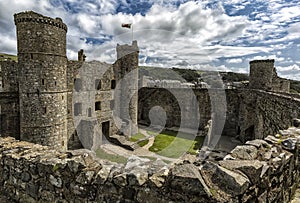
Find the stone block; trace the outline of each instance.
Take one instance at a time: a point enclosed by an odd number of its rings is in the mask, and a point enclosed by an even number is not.
[[[263,166],[267,163],[256,160],[225,160],[227,161],[222,161],[218,163],[221,165],[221,166],[230,170],[236,170],[241,172],[247,176],[250,180],[252,184],[256,184],[259,181]]]
[[[227,169],[211,162],[208,162],[203,165],[201,169],[201,173],[203,176],[206,182],[210,182],[210,186],[218,188],[224,192],[232,196],[237,196],[245,193],[247,189],[248,189],[250,185],[250,181],[247,177],[240,174]]]
[[[172,189],[181,193],[191,194],[196,195],[208,195],[208,188],[204,182],[201,176],[197,167],[192,164],[185,164],[183,165],[177,165],[173,168],[171,169],[171,173],[169,181],[170,186]]]
[[[257,158],[258,152],[257,148],[253,146],[249,145],[241,145],[243,146],[238,146],[234,148],[231,152],[231,156],[238,159],[247,160],[253,160]]]

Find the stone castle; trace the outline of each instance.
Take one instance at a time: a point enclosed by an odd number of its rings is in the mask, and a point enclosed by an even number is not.
[[[300,119],[300,95],[289,93],[289,82],[278,77],[274,65],[274,60],[258,60],[250,62],[250,79],[248,88],[227,89],[217,88],[202,88],[186,91],[190,88],[138,88],[138,46],[136,40],[130,45],[117,45],[117,59],[114,65],[95,61],[85,63],[85,56],[82,49],[78,53],[78,61],[68,60],[66,56],[66,37],[67,27],[60,18],[53,19],[33,12],[22,12],[15,15],[18,45],[18,62],[8,61],[0,61],[2,84],[0,95],[1,125],[0,148],[0,193],[18,202],[186,202],[287,202],[292,198],[299,182],[300,164]],[[158,105],[166,112],[166,127],[196,128],[196,131],[203,131],[209,122],[212,134],[238,138],[243,144],[236,147],[221,159],[207,159],[201,162],[195,157],[189,157],[172,164],[167,164],[160,160],[152,161],[135,157],[129,158],[126,164],[117,164],[98,159],[90,150],[65,150],[79,148],[96,149],[104,139],[114,140],[117,134],[125,137],[135,133],[138,122],[151,126],[152,121],[148,114]],[[223,122],[224,128],[219,127]]]
[[[8,61],[1,62],[2,85],[1,96],[1,136],[12,136],[18,139],[49,146],[57,149],[78,148],[82,147],[75,128],[73,117],[80,116],[82,122],[78,125],[88,127],[83,122],[92,117],[97,119],[103,132],[108,136],[117,132],[112,116],[112,107],[114,103],[123,104],[114,100],[113,92],[117,85],[125,75],[138,67],[138,48],[136,40],[130,45],[117,45],[117,61],[113,64],[109,64],[97,62],[85,63],[85,56],[82,49],[78,53],[78,61],[71,61],[66,58],[66,39],[67,27],[60,18],[53,19],[33,12],[23,12],[14,15],[17,32],[18,50],[18,62]],[[137,95],[130,101],[130,115],[133,123],[137,125]],[[120,92],[122,98],[126,97],[125,92],[137,90],[136,83],[130,85],[122,84],[123,88]],[[88,98],[93,102],[81,102],[89,92],[93,92],[92,98]],[[80,68],[84,69],[85,73],[79,74]],[[84,67],[93,66],[98,68],[82,68],[84,63]],[[137,81],[137,74],[132,81]],[[87,144],[83,147],[92,147]],[[128,86],[132,89],[124,89]],[[121,110],[126,109],[122,106]]]
[[[256,90],[269,91],[264,96],[277,92],[285,96],[289,91],[289,81],[278,77],[274,65],[274,60],[256,60],[250,62],[250,75],[249,88],[234,90],[226,90],[227,106],[214,106],[211,102],[212,97],[217,97],[220,91],[218,88],[207,91],[207,88],[197,89],[193,91],[198,102],[186,100],[186,107],[181,107],[166,88],[140,88],[138,95],[138,57],[139,49],[136,41],[132,41],[132,45],[117,45],[117,59],[114,65],[95,61],[86,62],[83,50],[78,51],[78,61],[68,60],[66,56],[66,39],[67,27],[60,18],[53,19],[31,11],[19,13],[14,15],[17,33],[18,49],[18,62],[10,61],[1,61],[1,67],[2,85],[0,101],[1,109],[1,136],[11,136],[17,139],[48,146],[58,149],[74,149],[81,148],[96,149],[101,143],[104,137],[111,141],[112,136],[118,134],[129,136],[137,132],[137,121],[150,125],[149,113],[152,107],[157,105],[163,107],[167,114],[166,127],[180,126],[182,119],[186,121],[183,127],[190,128],[204,129],[208,122],[220,107],[225,107],[226,111],[225,125],[221,135],[238,136],[242,141],[265,137],[267,133],[275,133],[278,127],[287,127],[292,118],[285,122],[265,124],[265,122],[271,120],[258,110],[254,110],[251,102],[259,102],[258,95],[262,94]],[[171,91],[177,91],[182,99],[192,98],[184,88],[175,88]],[[287,111],[293,113],[293,118],[298,116],[298,107]],[[188,113],[180,114],[181,108],[189,109]],[[201,116],[199,124],[195,123],[198,112]],[[97,129],[92,128],[97,125]]]

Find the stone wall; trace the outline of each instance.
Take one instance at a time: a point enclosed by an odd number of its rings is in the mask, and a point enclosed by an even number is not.
[[[19,130],[20,130],[19,124],[20,120],[19,115],[20,115],[19,108],[19,96],[18,91],[19,87],[18,78],[18,63],[11,61],[1,61],[0,64],[1,83],[0,92],[0,136],[10,136],[14,137],[18,139],[20,138],[20,134]]]
[[[278,93],[268,92],[257,90],[245,90],[240,93],[240,108],[238,126],[240,126],[241,132],[241,137],[244,141],[253,139],[258,138],[264,138],[270,134],[274,134],[278,133],[280,129],[284,129],[292,125],[293,118],[299,117],[300,113],[300,99],[289,94],[284,94]]]
[[[172,88],[168,89],[156,88],[143,88],[139,90],[139,110],[138,119],[140,123],[150,125],[151,123],[149,116],[149,113],[153,107],[160,106],[165,111],[167,116],[166,127],[177,127],[181,126],[184,128],[196,128],[202,131],[207,124],[207,123],[211,118],[212,114],[216,113],[221,116],[226,116],[224,128],[222,135],[236,136],[238,132],[237,126],[239,116],[238,112],[240,99],[238,90],[209,89],[211,90],[203,89],[192,89]]]
[[[278,77],[274,64],[275,60],[255,60],[250,62],[250,70],[249,87],[250,89],[254,89],[269,90],[277,92],[289,92],[290,90],[290,84],[289,80]]]
[[[190,109],[181,110],[179,101],[184,101],[188,106],[192,107],[191,95],[184,89],[177,89],[143,88],[139,90],[139,110],[138,119],[141,124],[151,125],[149,113],[153,107],[160,106],[167,114],[166,127],[177,127],[182,126],[188,128],[194,126],[195,120],[198,118],[195,110],[199,111],[199,130],[203,130],[207,123],[212,117],[212,113],[220,113],[217,115],[226,115],[224,127],[222,131],[222,135],[231,136],[238,136],[244,143],[248,140],[264,138],[270,134],[275,134],[279,132],[279,129],[284,129],[292,125],[292,119],[300,116],[300,99],[292,94],[284,93],[273,93],[260,90],[240,89],[230,90],[212,89],[208,90],[202,89],[193,89],[193,93],[198,102],[198,106]],[[222,96],[225,93],[226,103],[218,101]],[[182,95],[176,97],[173,95]],[[189,113],[183,114],[184,111]],[[227,111],[224,113],[221,111]]]
[[[292,127],[287,130],[281,131],[280,139],[270,136],[263,140],[254,140],[235,148],[221,161],[205,161],[201,163],[194,158],[187,158],[168,165],[160,160],[152,161],[142,158],[130,157],[125,165],[112,163],[104,160],[97,159],[93,153],[87,150],[80,150],[63,152],[52,150],[47,147],[25,142],[17,141],[9,137],[0,139],[0,188],[1,194],[7,196],[13,201],[28,203],[41,202],[151,202],[234,202],[289,202],[299,182],[299,166],[300,128]]]

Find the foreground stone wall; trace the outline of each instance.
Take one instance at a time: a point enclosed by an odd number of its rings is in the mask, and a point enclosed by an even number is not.
[[[0,139],[0,188],[1,194],[19,202],[120,202],[216,202],[289,202],[299,182],[299,164],[300,128],[292,127],[287,130],[283,130],[277,137],[269,136],[264,140],[252,140],[242,146],[238,146],[221,161],[206,161],[201,163],[194,158],[188,158],[168,165],[160,160],[153,161],[136,157],[130,157],[125,165],[112,163],[98,159],[89,151],[85,150],[61,152],[52,150],[47,147],[19,141],[9,137]],[[299,126],[299,120],[295,123]]]

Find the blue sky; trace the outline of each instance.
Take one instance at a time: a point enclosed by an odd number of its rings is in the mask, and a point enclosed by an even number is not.
[[[32,10],[51,17],[61,17],[68,26],[68,45],[67,54],[69,59],[76,59],[78,49],[84,49],[88,60],[97,60],[112,63],[116,60],[115,47],[117,43],[131,43],[131,30],[121,27],[121,23],[133,23],[134,39],[138,40],[140,51],[140,64],[144,65],[168,67],[178,67],[198,69],[230,71],[247,73],[249,69],[249,61],[256,59],[264,59],[271,58],[276,60],[275,66],[279,75],[283,77],[300,80],[300,0],[228,0],[216,1],[212,0],[192,1],[181,0],[177,1],[161,0],[82,0],[0,0],[0,52],[16,54],[16,40],[15,27],[13,21],[13,14],[25,10]]]

